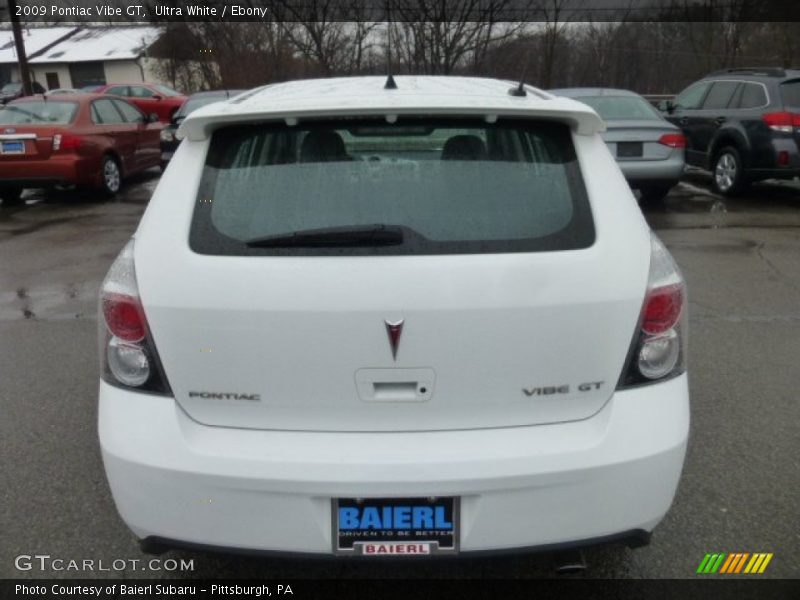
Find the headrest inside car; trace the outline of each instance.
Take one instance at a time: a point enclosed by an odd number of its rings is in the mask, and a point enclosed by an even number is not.
[[[349,160],[343,140],[339,134],[333,131],[311,131],[304,138],[301,146],[300,157],[300,162],[329,162]]]
[[[441,160],[484,160],[487,156],[487,151],[484,142],[478,137],[474,135],[457,135],[448,139],[443,148]]]

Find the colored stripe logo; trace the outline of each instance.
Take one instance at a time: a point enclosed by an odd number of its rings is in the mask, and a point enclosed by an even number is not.
[[[773,557],[773,553],[707,553],[704,557],[697,569],[696,573],[701,574],[759,574],[764,573],[767,566]]]

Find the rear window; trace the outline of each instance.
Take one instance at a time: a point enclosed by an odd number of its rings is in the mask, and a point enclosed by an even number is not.
[[[271,124],[226,127],[213,133],[197,200],[190,235],[190,247],[198,253],[228,255],[324,255],[435,254],[517,252],[577,249],[590,246],[594,240],[593,221],[568,126],[559,123],[533,121],[433,120],[405,118],[392,125],[382,121],[348,120],[297,125]],[[388,242],[381,230],[392,230]]]
[[[793,80],[782,83],[780,87],[784,105],[787,107],[800,107],[800,80]]]
[[[590,106],[605,120],[662,120],[661,116],[653,106],[643,98],[624,96],[582,96],[575,99]]]
[[[45,101],[29,101],[10,104],[0,111],[0,124],[28,124],[35,125],[39,124],[46,125],[51,124],[60,125],[69,124],[74,119],[78,106],[76,102],[68,102],[49,100]]]
[[[158,84],[151,86],[160,94],[166,96],[178,96],[181,94],[169,87],[162,85]]]

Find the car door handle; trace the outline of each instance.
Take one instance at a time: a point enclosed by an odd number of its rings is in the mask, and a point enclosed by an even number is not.
[[[715,119],[715,123],[720,124],[724,123],[726,120],[726,118],[724,117],[719,117]]]

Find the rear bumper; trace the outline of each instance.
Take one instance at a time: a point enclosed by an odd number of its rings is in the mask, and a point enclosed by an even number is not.
[[[4,161],[0,158],[0,186],[29,187],[45,187],[58,184],[87,185],[92,185],[96,183],[99,177],[99,168],[97,161],[77,156],[54,156],[47,159],[39,160],[24,160]]]
[[[621,171],[631,186],[651,184],[655,183],[667,185],[674,185],[680,180],[683,174],[685,165],[683,157],[679,155],[665,160],[618,161]]]
[[[368,497],[461,496],[461,551],[475,552],[582,545],[598,540],[647,535],[670,508],[682,468],[688,435],[689,411],[686,374],[665,383],[618,392],[596,416],[578,422],[528,427],[463,431],[382,433],[339,433],[259,431],[202,426],[189,418],[172,399],[129,392],[100,383],[99,431],[102,455],[114,499],[121,516],[137,536],[184,546],[330,555],[332,546],[331,497]]]

